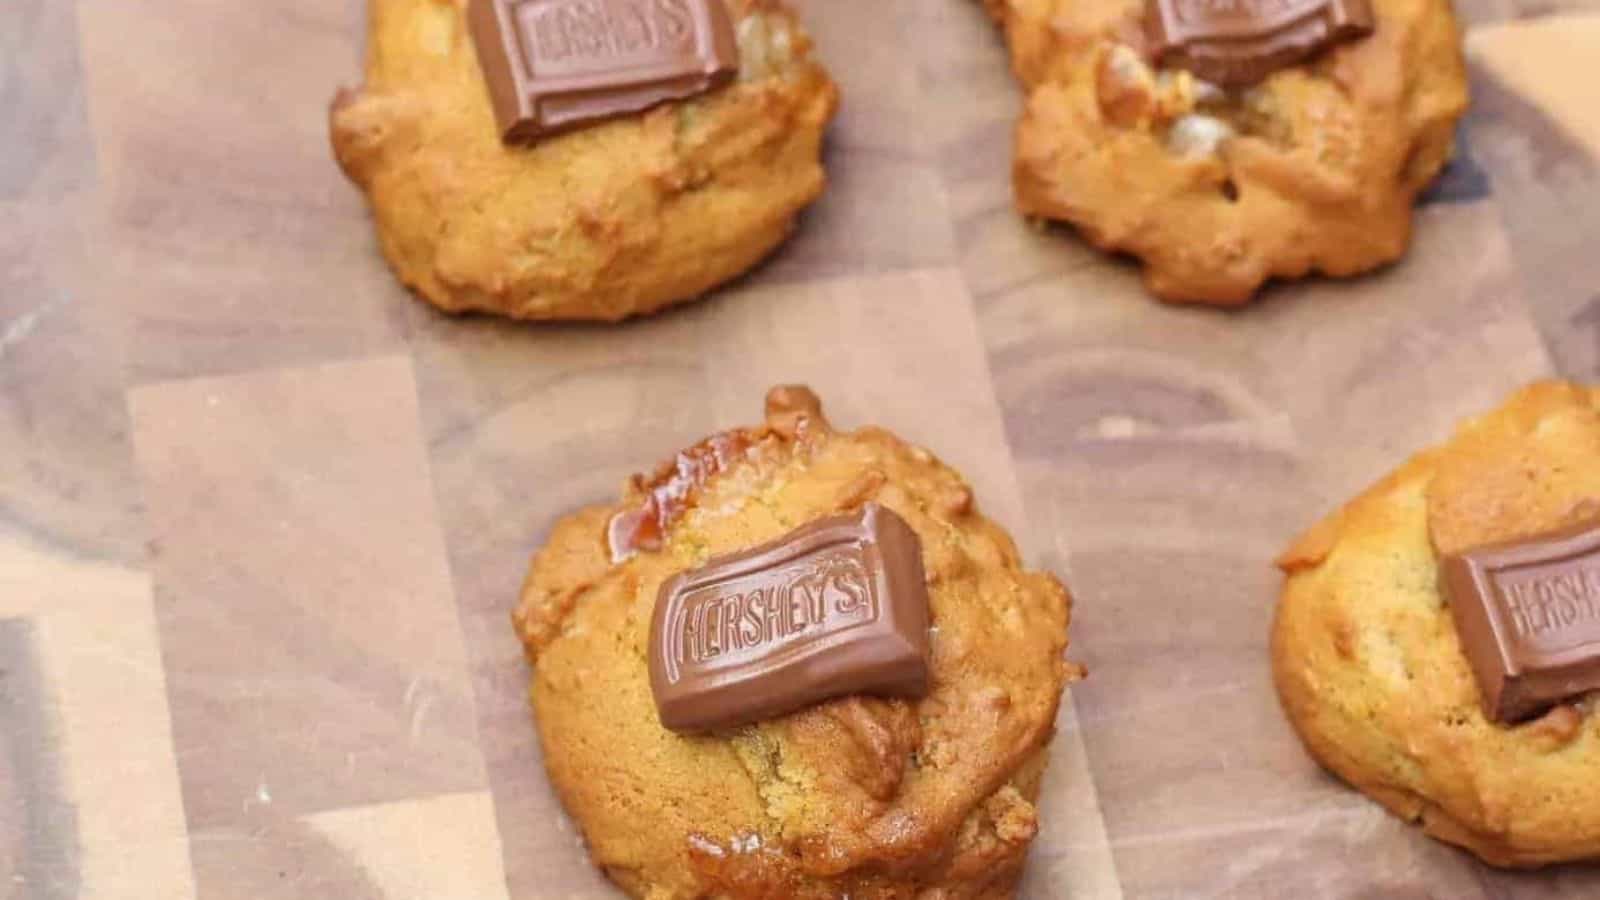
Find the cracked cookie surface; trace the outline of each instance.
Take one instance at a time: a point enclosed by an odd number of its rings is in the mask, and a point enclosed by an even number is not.
[[[367,193],[383,253],[401,280],[433,305],[452,312],[480,311],[527,319],[617,320],[695,298],[753,267],[786,238],[799,211],[819,196],[826,180],[819,158],[823,132],[837,105],[837,88],[810,54],[810,41],[796,17],[779,0],[726,0],[736,25],[741,67],[737,82],[700,96],[518,147],[502,145],[463,13],[466,0],[370,0],[365,84],[358,90],[340,92],[330,111],[331,139],[338,164]]]
[[[1010,537],[978,511],[966,482],[930,454],[876,428],[837,432],[823,417],[815,395],[802,388],[778,388],[768,395],[766,423],[714,436],[649,475],[632,478],[618,504],[585,509],[563,519],[535,557],[514,619],[534,667],[532,695],[547,770],[565,805],[581,826],[595,863],[632,896],[657,900],[697,898],[1009,898],[1038,825],[1035,803],[1062,688],[1077,670],[1063,659],[1071,600],[1053,575],[1024,569]],[[647,677],[646,644],[658,586],[675,573],[870,501],[892,508],[919,534],[927,576],[931,619],[930,693],[914,701],[852,695],[742,728],[689,736],[668,732],[658,722]]]
[[[1600,738],[1599,694],[1578,698],[1529,723],[1507,727],[1487,719],[1438,582],[1437,558],[1475,547],[1540,534],[1591,516],[1600,491],[1600,390],[1551,381],[1524,389],[1498,410],[1464,424],[1450,442],[1419,455],[1299,538],[1278,562],[1287,575],[1272,635],[1272,662],[1279,695],[1288,717],[1317,761],[1403,818],[1420,824],[1434,837],[1466,847],[1492,865],[1525,866],[1600,857]]]
[[[1168,301],[1230,305],[1248,302],[1268,279],[1356,275],[1400,258],[1409,244],[1415,198],[1429,185],[1452,153],[1454,125],[1467,106],[1467,83],[1458,27],[1447,0],[1372,0],[1378,27],[1370,37],[1344,43],[1247,88],[1223,90],[1184,71],[1154,66],[1154,51],[1143,27],[1145,0],[983,0],[1005,30],[1017,78],[1029,95],[1015,135],[1014,186],[1017,207],[1025,215],[1071,223],[1097,248],[1139,257],[1149,291]]]

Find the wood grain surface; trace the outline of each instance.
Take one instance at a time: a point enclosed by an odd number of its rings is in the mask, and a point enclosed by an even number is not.
[[[804,0],[804,12],[845,97],[827,152],[832,185],[790,244],[758,272],[699,304],[620,327],[534,326],[440,316],[405,295],[380,262],[360,196],[340,177],[326,150],[325,104],[337,86],[358,80],[363,14],[361,0],[226,4],[203,0],[8,0],[0,16],[0,755],[0,900],[82,898],[610,898],[545,782],[525,700],[527,670],[506,620],[529,554],[562,512],[612,495],[623,477],[714,429],[755,419],[767,384],[810,381],[841,425],[881,423],[934,450],[969,475],[987,512],[1013,527],[1031,560],[1064,573],[1078,598],[1071,653],[1093,673],[1063,706],[1025,898],[1575,898],[1600,896],[1600,867],[1503,874],[1427,839],[1322,773],[1307,758],[1277,712],[1265,659],[1278,548],[1325,510],[1520,383],[1539,376],[1600,377],[1600,34],[1597,0],[1461,0],[1475,95],[1454,166],[1428,196],[1409,258],[1362,280],[1276,286],[1255,306],[1232,314],[1161,306],[1144,295],[1132,265],[1095,254],[1064,229],[1030,227],[1011,211],[1009,131],[1020,102],[998,36],[971,0]]]

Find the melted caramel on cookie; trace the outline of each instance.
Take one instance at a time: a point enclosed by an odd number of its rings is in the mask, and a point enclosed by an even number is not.
[[[649,482],[638,485],[648,494],[642,506],[616,514],[607,525],[607,538],[612,560],[621,561],[642,550],[660,549],[666,529],[690,506],[690,496],[714,476],[726,470],[746,454],[753,442],[743,431],[729,431],[712,436],[678,454],[673,462],[658,470]]]

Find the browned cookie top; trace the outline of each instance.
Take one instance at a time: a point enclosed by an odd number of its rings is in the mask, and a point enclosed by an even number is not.
[[[550,777],[583,830],[595,861],[631,894],[643,897],[900,897],[909,888],[944,888],[946,897],[1007,897],[1036,828],[1035,796],[1062,688],[1076,670],[1063,660],[1070,599],[1054,576],[1023,569],[1011,538],[978,512],[966,482],[930,454],[877,428],[838,432],[823,418],[816,397],[803,388],[779,388],[769,394],[765,424],[718,435],[628,484],[619,504],[585,510],[563,519],[535,559],[515,619],[535,668],[533,697]],[[930,691],[920,701],[849,696],[746,727],[689,737],[662,728],[652,701],[644,654],[660,583],[715,556],[762,543],[811,520],[858,508],[871,500],[901,516],[919,536],[927,579],[931,622]]]
[[[1417,457],[1303,535],[1279,560],[1287,575],[1273,636],[1273,667],[1285,711],[1315,756],[1330,769],[1440,839],[1463,845],[1493,864],[1522,866],[1600,857],[1600,723],[1594,695],[1577,697],[1529,723],[1508,726],[1489,720],[1439,585],[1439,558],[1464,550],[1546,533],[1593,515],[1600,492],[1600,390],[1552,381],[1526,388],[1498,410],[1464,424],[1452,440]]]
[[[368,194],[383,251],[401,280],[433,304],[449,311],[486,311],[527,319],[620,319],[693,298],[749,269],[788,236],[797,212],[819,196],[826,180],[820,162],[822,133],[837,106],[837,89],[810,53],[810,41],[798,20],[780,0],[728,0],[740,53],[737,81],[704,94],[541,139],[529,147],[504,145],[464,13],[466,0],[371,0],[365,85],[340,93],[331,110],[332,147],[342,168]]]
[[[1343,276],[1365,271],[1402,256],[1409,242],[1413,202],[1450,156],[1454,124],[1467,106],[1467,86],[1458,30],[1447,0],[1372,0],[1375,33],[1344,42],[1249,85],[1224,89],[1176,67],[1161,67],[1146,22],[1146,0],[989,0],[988,6],[1005,27],[1016,73],[1029,95],[1017,132],[1014,175],[1017,204],[1025,214],[1070,222],[1101,249],[1131,253],[1143,260],[1147,287],[1165,300],[1222,304],[1245,303],[1269,277],[1294,278],[1314,272]]]

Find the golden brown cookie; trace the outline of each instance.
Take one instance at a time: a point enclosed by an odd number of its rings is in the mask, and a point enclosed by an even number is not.
[[[1229,305],[1244,303],[1270,278],[1298,278],[1313,272],[1347,277],[1398,259],[1408,247],[1414,201],[1451,155],[1454,126],[1468,104],[1460,35],[1448,0],[1372,0],[1378,27],[1370,37],[1343,44],[1246,89],[1223,90],[1182,71],[1153,67],[1153,48],[1142,24],[1146,0],[984,0],[1008,33],[1015,73],[1029,94],[1015,137],[1014,187],[1017,206],[1023,214],[1073,223],[1096,248],[1139,256],[1148,288],[1164,300]]]
[[[751,268],[785,239],[799,211],[819,196],[826,180],[819,159],[823,132],[837,105],[837,90],[821,66],[812,60],[807,33],[780,0],[726,0],[736,22],[741,67],[738,82],[696,98],[546,139],[528,148],[502,145],[463,13],[466,0],[372,0],[364,87],[340,93],[331,110],[332,143],[339,164],[368,195],[384,253],[402,281],[436,306],[449,311],[488,311],[518,318],[617,320],[692,299]]]
[[[717,435],[626,486],[620,502],[563,518],[534,560],[514,620],[535,668],[532,695],[549,776],[585,835],[593,860],[632,896],[657,900],[700,898],[999,898],[1010,897],[1037,826],[1036,798],[1061,691],[1077,670],[1063,660],[1071,600],[1055,577],[1023,568],[1011,538],[977,511],[967,483],[929,453],[876,428],[837,432],[824,420],[816,397],[804,388],[775,388],[768,396],[765,424]],[[915,702],[853,695],[745,727],[699,736],[681,736],[660,726],[648,681],[645,648],[658,587],[670,576],[721,554],[758,544],[818,518],[854,509],[871,500],[901,515],[921,539],[931,614],[931,691]]]
[[[1566,704],[1529,723],[1507,727],[1488,720],[1438,582],[1438,557],[1555,530],[1593,512],[1591,502],[1600,496],[1600,390],[1555,381],[1530,386],[1493,413],[1465,423],[1449,443],[1422,453],[1301,537],[1278,561],[1287,576],[1273,632],[1271,660],[1284,710],[1312,753],[1324,766],[1436,838],[1464,846],[1495,866],[1528,866],[1600,856],[1600,720],[1594,694]]]

